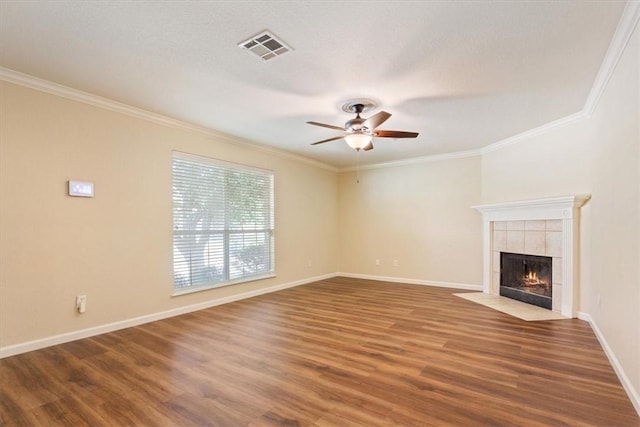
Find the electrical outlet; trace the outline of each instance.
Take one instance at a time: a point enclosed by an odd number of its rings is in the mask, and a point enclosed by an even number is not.
[[[393,265],[394,267],[398,267],[399,265],[399,263],[397,259],[395,260],[393,260]]]
[[[307,263],[308,267],[312,267],[312,263],[311,258],[310,260],[309,258]]]
[[[380,260],[378,259],[375,260],[375,265],[379,266],[380,264]]]
[[[87,296],[85,295],[78,295],[76,298],[76,307],[79,313],[84,313],[86,310]]]

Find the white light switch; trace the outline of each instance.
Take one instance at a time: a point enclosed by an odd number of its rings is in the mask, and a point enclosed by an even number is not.
[[[69,196],[84,197],[94,197],[94,186],[92,182],[70,181],[69,180],[68,185]]]

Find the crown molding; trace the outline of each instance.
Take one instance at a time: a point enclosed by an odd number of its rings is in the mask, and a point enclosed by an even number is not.
[[[447,160],[479,156],[482,152],[480,148],[475,150],[470,150],[447,153],[434,155],[417,157],[389,162],[378,163],[367,165],[360,165],[359,170],[367,170],[378,169],[424,163]],[[358,167],[349,166],[351,167],[340,168],[337,172],[352,172],[358,170],[358,168]]]
[[[578,112],[529,130],[515,135],[500,141],[488,145],[479,150],[484,154],[498,150],[515,144],[526,139],[543,134],[553,129],[561,127],[584,119],[588,116],[583,110]]]
[[[626,5],[615,32],[610,43],[584,107],[583,110],[588,116],[592,114],[608,83],[615,70],[618,63],[623,54],[640,19],[640,1],[634,0],[629,0]]]
[[[198,133],[236,145],[241,145],[248,148],[308,164],[316,167],[334,172],[339,170],[330,165],[282,150],[247,141],[212,129],[176,119],[135,107],[116,101],[36,77],[0,66],[0,80],[86,104],[166,126]]]

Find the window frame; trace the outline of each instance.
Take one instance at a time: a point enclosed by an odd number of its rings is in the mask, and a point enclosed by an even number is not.
[[[178,151],[173,151],[171,161],[172,188],[171,192],[172,202],[172,287],[173,291],[172,296],[176,296],[244,283],[276,277],[275,246],[275,175],[273,171],[266,169]],[[219,234],[223,236],[223,270],[224,280],[199,284],[192,284],[182,288],[177,286],[176,275],[177,257],[176,235],[185,235],[185,229],[177,230],[176,199],[176,176],[175,169],[177,160],[195,163],[200,166],[216,168],[226,176],[233,172],[257,174],[261,175],[268,180],[269,188],[268,202],[269,208],[267,212],[268,220],[267,228],[260,230],[253,229],[243,230],[232,229],[230,224],[229,205],[226,193],[223,197],[224,209],[224,230],[206,230],[202,233],[195,233],[200,235],[207,234],[214,235]],[[231,280],[231,236],[239,234],[259,234],[265,233],[268,248],[264,253],[269,259],[267,271],[263,273],[245,275]],[[223,183],[225,190],[229,188]]]

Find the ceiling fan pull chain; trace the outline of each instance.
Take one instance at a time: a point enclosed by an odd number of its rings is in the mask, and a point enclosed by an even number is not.
[[[359,176],[359,162],[361,149],[357,149],[357,172],[356,181],[358,185],[360,183]]]

